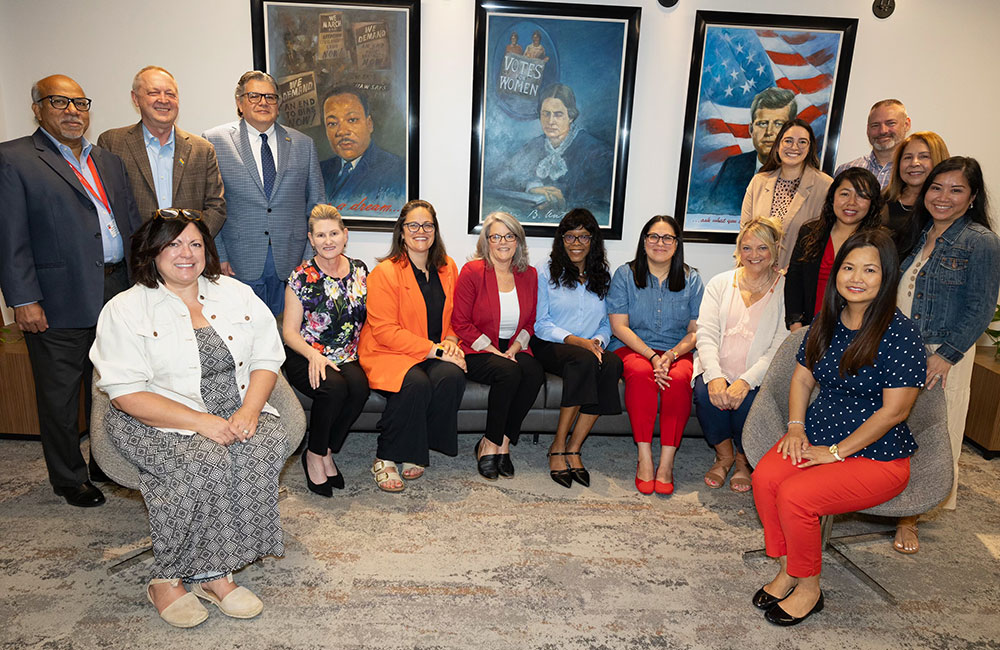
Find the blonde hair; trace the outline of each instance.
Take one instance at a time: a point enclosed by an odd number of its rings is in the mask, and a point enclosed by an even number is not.
[[[758,217],[746,223],[741,229],[737,237],[734,255],[737,267],[743,266],[739,252],[740,248],[745,237],[749,234],[756,236],[763,243],[767,246],[772,256],[772,260],[776,263],[779,253],[783,231],[779,221],[770,217]]]
[[[925,143],[930,151],[932,168],[950,156],[947,146],[941,136],[932,131],[921,131],[911,134],[903,140],[897,148],[893,157],[893,169],[889,184],[882,194],[886,202],[898,201],[906,186],[900,175],[900,162],[906,146],[916,139]]]
[[[335,221],[341,230],[346,230],[343,221],[342,216],[334,206],[327,204],[317,204],[311,212],[308,221],[308,231],[313,234],[315,226],[319,221],[330,220]]]
[[[489,255],[489,245],[488,238],[492,224],[499,223],[507,227],[510,232],[515,235],[517,248],[511,262],[512,271],[522,272],[530,265],[526,245],[526,237],[523,227],[515,217],[507,212],[498,211],[490,214],[485,218],[478,239],[475,252],[469,260],[483,259],[489,268],[492,264]]]

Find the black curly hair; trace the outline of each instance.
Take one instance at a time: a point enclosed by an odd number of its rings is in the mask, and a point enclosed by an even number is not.
[[[602,234],[594,216],[588,209],[576,208],[569,211],[562,219],[555,233],[549,264],[551,284],[556,287],[560,285],[570,288],[576,287],[579,281],[579,269],[570,261],[563,242],[563,237],[567,232],[580,228],[586,229],[592,237],[589,252],[585,260],[586,288],[602,299],[606,297],[610,289],[611,276],[606,256]]]
[[[808,228],[804,227],[801,242],[801,256],[797,259],[804,262],[814,260],[822,255],[836,219],[833,205],[836,194],[843,182],[849,182],[859,196],[870,201],[869,209],[858,225],[857,230],[868,230],[880,227],[882,219],[881,215],[883,203],[879,181],[871,172],[864,168],[852,167],[843,171],[835,177],[828,190],[819,218],[808,224]]]

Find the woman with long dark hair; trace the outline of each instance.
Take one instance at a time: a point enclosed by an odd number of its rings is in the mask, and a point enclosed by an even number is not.
[[[800,348],[789,392],[789,420],[786,434],[759,462],[752,477],[755,503],[763,525],[767,556],[779,559],[780,567],[776,577],[757,591],[752,601],[772,624],[792,626],[824,608],[824,600],[820,585],[822,554],[820,516],[866,509],[889,500],[904,490],[909,478],[909,460],[917,446],[905,421],[927,374],[925,356],[917,326],[895,307],[899,272],[894,243],[884,229],[855,232],[842,246],[835,259],[835,271],[825,289],[822,308]],[[821,392],[810,405],[810,395],[817,383]]]
[[[899,308],[917,323],[928,353],[926,385],[928,390],[940,387],[944,390],[955,472],[952,492],[942,506],[948,510],[955,510],[958,478],[958,461],[961,451],[969,400],[976,341],[988,326],[995,311],[1000,281],[1000,240],[990,227],[988,200],[981,167],[974,158],[951,157],[936,165],[925,180],[916,202],[916,219],[921,233],[911,253],[902,263],[902,278],[898,294]],[[917,516],[899,520],[894,548],[904,554],[918,551]]]
[[[429,448],[453,456],[457,454],[457,412],[464,394],[466,365],[463,352],[451,324],[457,268],[441,241],[435,209],[429,202],[416,199],[405,203],[394,227],[389,252],[368,276],[367,320],[361,332],[358,356],[372,387],[386,397],[386,405],[378,425],[379,432],[376,456],[371,471],[377,485],[383,491],[398,492],[406,488],[403,479],[414,480],[422,476],[429,461]]]
[[[878,228],[882,223],[880,186],[876,177],[866,169],[853,166],[838,174],[827,193],[819,219],[806,223],[801,229],[794,248],[786,277],[784,296],[786,325],[791,332],[811,323],[814,315],[818,311],[837,251],[846,239],[856,231]]]
[[[535,330],[530,346],[546,371],[562,377],[563,385],[560,413],[554,439],[548,453],[551,478],[568,489],[574,481],[589,487],[590,477],[582,462],[580,451],[583,443],[599,416],[621,414],[618,382],[622,374],[622,363],[618,355],[605,353],[611,334],[605,303],[611,282],[601,231],[592,213],[585,209],[577,208],[565,214],[556,231],[549,262],[538,269],[538,295]]]
[[[777,262],[778,268],[783,270],[787,268],[792,257],[792,247],[802,225],[818,217],[832,178],[820,170],[815,138],[811,125],[798,117],[786,122],[778,134],[766,161],[752,179],[746,191],[742,207],[741,224],[745,224],[755,218],[770,217],[780,221],[784,235]]]
[[[623,362],[625,384],[625,400],[634,439],[638,448],[638,460],[635,478],[636,489],[643,494],[671,494],[673,490],[673,467],[675,455],[691,410],[692,351],[696,341],[695,326],[704,287],[698,272],[684,263],[683,244],[680,225],[671,216],[657,215],[648,220],[641,230],[634,260],[616,269],[607,301],[610,324],[614,337],[608,349],[615,352]],[[653,463],[652,440],[659,405],[660,449],[658,466]]]

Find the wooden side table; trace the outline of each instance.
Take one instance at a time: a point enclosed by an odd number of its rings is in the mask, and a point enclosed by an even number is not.
[[[0,436],[38,439],[40,432],[33,377],[27,348],[22,335],[18,332],[9,330],[4,334],[5,342],[0,342],[0,376],[3,380],[0,389]],[[83,397],[81,392],[79,419],[80,432],[87,430],[88,425],[84,418]]]
[[[970,402],[964,436],[982,451],[984,458],[991,459],[1000,454],[1000,362],[994,359],[994,346],[979,346],[976,350],[976,356],[972,376]]]

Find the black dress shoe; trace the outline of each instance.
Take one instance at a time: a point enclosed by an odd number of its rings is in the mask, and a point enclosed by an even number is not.
[[[477,462],[477,468],[480,475],[486,479],[492,481],[497,480],[499,473],[498,465],[500,456],[499,454],[479,455],[479,450],[484,439],[480,439],[474,447],[474,452]]]
[[[565,469],[557,470],[550,470],[550,476],[554,482],[566,488],[571,488],[573,480],[569,467]],[[546,457],[559,456],[565,456],[567,452],[549,452]]]
[[[590,476],[588,471],[584,467],[578,468],[569,467],[569,471],[572,479],[576,481],[585,487],[589,487],[590,483]],[[580,456],[580,452],[566,452],[565,455],[571,455]]]
[[[87,481],[82,484],[75,486],[56,486],[53,488],[56,495],[64,497],[68,504],[79,507],[94,507],[99,506],[105,503],[105,498],[102,492],[89,481]]]
[[[326,483],[332,487],[336,489],[341,490],[345,488],[345,481],[342,473],[340,473],[338,467],[338,474],[334,476],[328,476]]]
[[[513,478],[515,472],[513,464],[509,453],[499,455],[498,470],[500,476],[504,478]]]
[[[808,613],[801,617],[797,618],[790,615],[782,609],[780,603],[776,603],[769,609],[765,613],[764,617],[770,623],[780,626],[791,626],[799,624],[813,614],[823,610],[824,604],[824,597],[821,591],[819,598],[814,606]]]
[[[88,466],[89,473],[89,478],[91,481],[102,482],[111,482],[111,480],[92,458]]]
[[[764,587],[761,587],[753,596],[752,601],[753,605],[757,608],[765,611],[769,609],[774,605],[790,595],[794,589],[789,590],[784,596],[780,597],[774,596],[765,591]]]
[[[330,478],[322,484],[317,484],[311,481],[309,475],[306,456],[307,456],[308,451],[304,450],[301,455],[307,486],[310,491],[321,496],[328,497],[332,497],[332,486]],[[343,478],[339,473],[341,484],[343,484]]]

